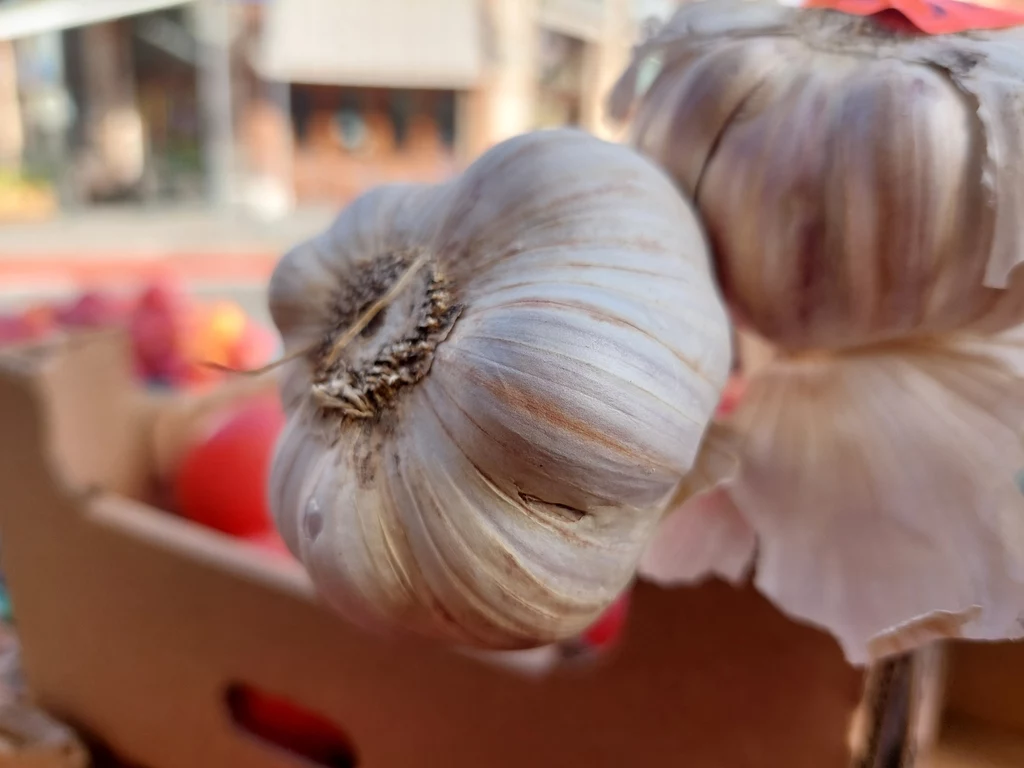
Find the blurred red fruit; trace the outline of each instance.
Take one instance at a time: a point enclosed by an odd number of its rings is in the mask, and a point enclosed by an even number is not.
[[[173,384],[202,389],[223,381],[225,375],[222,371],[191,359],[183,360],[182,373],[174,379]]]
[[[217,365],[236,370],[246,370],[260,367],[270,361],[276,349],[276,337],[267,330],[252,322],[239,306],[230,301],[222,301],[209,305],[196,308],[191,319],[186,355],[190,366],[189,382],[203,383],[223,378],[223,372],[211,366]]]
[[[615,601],[590,628],[583,633],[582,639],[589,645],[596,648],[608,646],[617,641],[624,629],[629,609],[630,593],[626,592]]]
[[[269,553],[279,556],[292,557],[291,553],[275,527],[253,535],[243,537],[250,543]]]
[[[28,341],[33,339],[35,331],[32,325],[21,316],[0,316],[0,343],[5,345]]]
[[[269,330],[253,322],[249,321],[237,342],[230,352],[228,365],[237,370],[249,370],[261,367],[271,362],[277,350],[278,343],[276,335]]]
[[[276,440],[285,423],[284,413],[276,395],[256,398],[230,411],[221,425],[210,437],[193,447],[184,457],[175,480],[175,494],[179,513],[198,523],[235,536],[250,537],[266,534],[273,529],[266,496],[270,465]]]
[[[189,302],[185,292],[173,283],[161,281],[150,286],[142,293],[131,314],[129,328],[139,373],[146,379],[156,379],[171,383],[179,383],[187,374],[187,361],[184,352],[189,331],[188,326]]]
[[[64,327],[75,328],[99,328],[112,327],[123,323],[127,318],[129,308],[126,302],[118,298],[95,291],[87,291],[69,304],[56,308],[55,321]]]
[[[192,369],[191,380],[200,382],[221,376],[210,364],[231,367],[231,351],[242,336],[249,321],[243,310],[232,302],[222,301],[209,305],[195,307],[191,317],[186,349],[186,356]]]
[[[21,318],[25,326],[27,334],[26,338],[33,340],[41,339],[45,337],[56,329],[55,312],[50,306],[40,305],[28,309],[22,313]]]

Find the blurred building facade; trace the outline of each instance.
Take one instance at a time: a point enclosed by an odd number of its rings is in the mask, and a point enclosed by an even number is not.
[[[306,203],[341,204],[369,186],[395,180],[441,180],[494,142],[533,128],[572,124],[609,136],[603,117],[603,97],[625,62],[642,16],[664,14],[673,0],[90,0],[76,4],[53,0],[0,0],[0,221],[6,203],[33,201],[29,191],[48,190],[49,200],[27,210],[54,210],[117,202],[138,205],[199,203],[228,208],[243,207],[269,217]]]

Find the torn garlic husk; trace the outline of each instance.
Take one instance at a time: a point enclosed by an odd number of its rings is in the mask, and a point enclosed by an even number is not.
[[[686,3],[658,33],[637,48],[633,62],[616,87],[608,104],[613,117],[631,122],[632,143],[662,165],[697,206],[713,244],[722,290],[739,319],[786,350],[853,347],[901,338],[955,332],[997,333],[1024,321],[1024,207],[1024,29],[931,36],[895,32],[871,19],[828,10],[784,7],[774,2],[712,2]]]
[[[445,185],[387,187],[365,194],[344,211],[328,231],[284,256],[269,286],[271,313],[289,352],[306,350],[285,371],[283,394],[289,421],[274,458],[269,499],[280,531],[328,602],[356,622],[482,648],[524,649],[575,636],[593,622],[634,577],[637,561],[671,498],[694,465],[732,363],[729,322],[712,277],[706,241],[693,211],[662,172],[634,151],[574,130],[531,133],[490,149],[460,177]],[[385,297],[387,302],[339,353],[338,338]],[[701,478],[723,462],[701,462]]]
[[[686,583],[707,575],[742,573],[744,554],[755,567],[757,587],[790,615],[825,628],[838,638],[851,662],[860,664],[946,638],[997,640],[1024,637],[1024,413],[1024,331],[1024,327],[997,337],[897,344],[847,354],[777,360],[753,377],[729,425],[742,437],[737,476],[704,495],[690,500],[668,515],[642,563],[641,574],[662,584]]]
[[[756,548],[756,537],[753,529],[732,502],[725,487],[716,487],[694,497],[669,513],[659,527],[658,533],[648,546],[640,563],[640,572],[646,580],[668,586],[679,584],[694,584],[712,575],[737,585],[743,581],[749,573]]]

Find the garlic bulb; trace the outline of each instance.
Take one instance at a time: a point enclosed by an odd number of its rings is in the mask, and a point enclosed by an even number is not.
[[[963,330],[994,333],[1024,321],[1024,271],[1014,269],[1024,258],[1024,33],[1021,29],[934,37],[905,35],[880,27],[875,20],[826,10],[784,7],[778,4],[716,1],[686,4],[657,35],[638,48],[633,63],[618,83],[609,104],[614,118],[632,117],[632,143],[659,162],[696,203],[713,243],[722,290],[739,319],[785,349],[835,348]]]
[[[707,244],[694,214],[666,176],[634,151],[569,129],[525,135],[493,147],[460,177],[445,185],[386,187],[367,193],[345,210],[326,233],[286,254],[272,277],[269,304],[288,351],[315,345],[286,369],[283,390],[289,421],[274,458],[269,499],[281,533],[329,602],[354,621],[479,647],[508,650],[546,644],[579,633],[626,587],[670,497],[693,466],[732,361],[729,325],[710,272]],[[361,312],[385,296],[391,300],[332,362],[332,345]]]
[[[824,627],[837,636],[852,663],[861,663],[913,648],[939,638],[1004,639],[1024,637],[1024,337],[1023,327],[994,338],[895,344],[851,354],[778,359],[754,375],[729,425],[741,436],[739,473],[713,492],[695,498],[670,514],[642,560],[641,573],[659,583],[686,583],[712,573],[738,579],[756,556],[756,585],[787,613]]]

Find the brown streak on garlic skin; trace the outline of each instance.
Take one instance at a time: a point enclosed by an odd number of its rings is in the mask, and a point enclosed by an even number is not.
[[[607,436],[603,431],[594,428],[589,424],[573,417],[571,413],[564,410],[558,404],[545,401],[537,397],[532,397],[515,388],[504,387],[490,379],[481,378],[473,382],[474,386],[480,386],[506,401],[509,408],[519,410],[532,412],[538,415],[548,423],[569,433],[578,436],[580,440],[587,441],[618,452],[624,452],[624,447],[620,442]]]
[[[375,301],[384,295],[414,259],[413,253],[391,253],[364,264],[354,279],[340,288],[334,304],[339,310],[332,329],[312,356],[315,370],[311,395],[323,420],[340,418],[344,421],[378,420],[383,413],[393,407],[402,390],[419,382],[430,371],[436,348],[447,337],[464,308],[454,300],[454,287],[436,264],[428,262],[426,280],[412,286],[408,290],[421,290],[423,295],[414,311],[415,327],[405,337],[382,340],[375,356],[369,362],[353,365],[349,356],[343,353],[338,361],[327,367],[325,363],[335,338],[342,333]],[[375,334],[380,331],[389,308],[385,307],[360,333],[360,337],[372,341]]]
[[[549,502],[535,496],[521,492],[518,492],[519,497],[524,504],[536,511],[542,511],[548,514],[551,514],[557,518],[572,523],[577,523],[586,517],[587,513],[586,511],[564,504]]]

